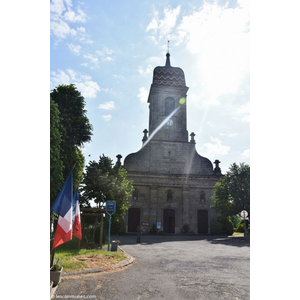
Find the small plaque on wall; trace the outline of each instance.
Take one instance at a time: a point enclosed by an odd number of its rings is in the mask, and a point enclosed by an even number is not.
[[[161,222],[159,221],[158,220],[156,225],[157,229],[161,229]]]
[[[145,226],[149,226],[149,223],[147,222],[143,222],[142,225]]]

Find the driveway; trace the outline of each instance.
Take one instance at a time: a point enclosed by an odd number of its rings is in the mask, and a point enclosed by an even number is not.
[[[142,243],[136,244],[135,236],[119,236],[115,238],[121,241],[120,247],[135,258],[135,262],[130,266],[118,271],[106,273],[98,273],[64,278],[56,293],[57,299],[68,295],[68,299],[90,299],[123,300],[148,299],[213,300],[227,299],[236,300],[250,300],[250,244],[242,239],[236,238],[201,236],[142,236]]]

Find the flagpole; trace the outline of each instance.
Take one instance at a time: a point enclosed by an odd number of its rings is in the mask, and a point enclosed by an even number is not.
[[[53,265],[55,253],[55,249],[56,248],[52,249],[51,254],[51,256],[50,269]]]
[[[55,248],[53,248],[51,252],[51,256],[50,269],[53,265],[55,253]],[[54,238],[53,236],[52,241],[53,239],[52,243],[53,245]],[[53,215],[53,212],[52,213]],[[54,225],[54,222],[53,223]]]
[[[55,253],[55,248],[53,248],[53,245],[54,239],[53,237],[52,247],[51,256],[50,269],[53,265]],[[77,163],[77,161],[75,161],[75,163],[71,171],[72,172],[75,167]],[[54,237],[55,235],[55,234],[57,227],[58,224],[56,224],[56,227],[54,233]],[[53,211],[50,212],[53,213]],[[73,195],[73,190],[72,193]]]
[[[76,167],[77,161],[75,161],[75,163],[72,169],[74,169]]]

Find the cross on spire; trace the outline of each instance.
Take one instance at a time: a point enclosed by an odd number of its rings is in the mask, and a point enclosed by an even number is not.
[[[170,49],[169,42],[171,41],[168,40],[167,50],[168,49],[166,56],[167,57],[165,66],[167,67],[171,67],[170,62],[170,58],[169,47]]]

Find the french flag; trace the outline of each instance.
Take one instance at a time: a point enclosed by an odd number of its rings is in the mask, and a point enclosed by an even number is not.
[[[80,209],[79,204],[79,196],[78,189],[76,189],[73,199],[73,223],[72,221],[73,227],[73,235],[79,239],[81,240],[82,239],[81,228]]]
[[[56,229],[52,248],[55,248],[68,241],[72,240],[72,219],[73,211],[72,207],[73,197],[73,169],[72,169],[63,187],[55,201],[51,209],[59,215],[58,221]]]

